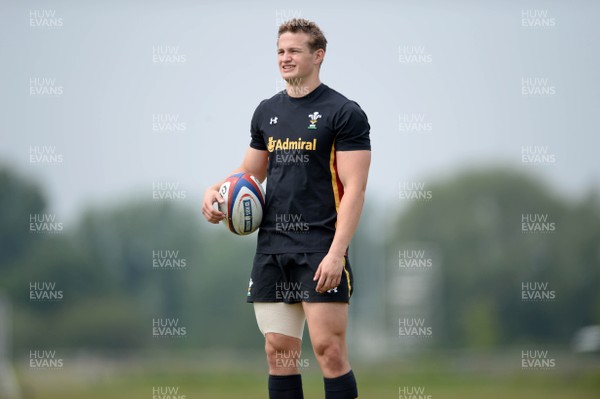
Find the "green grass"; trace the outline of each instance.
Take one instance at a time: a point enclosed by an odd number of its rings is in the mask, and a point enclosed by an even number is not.
[[[565,399],[596,399],[600,397],[600,371],[574,375],[551,372],[515,373],[501,376],[428,371],[374,370],[359,367],[355,369],[359,386],[360,398],[371,399],[395,399],[399,397],[399,387],[424,387],[423,396],[406,397],[412,399],[466,399],[470,398],[501,399]],[[153,399],[152,387],[167,386],[179,388],[178,394],[187,399],[201,398],[214,399],[266,399],[266,374],[261,370],[227,372],[223,371],[181,372],[147,372],[139,369],[120,373],[113,376],[88,378],[87,382],[77,380],[61,371],[55,371],[50,377],[32,374],[20,375],[25,387],[25,399],[41,398],[48,399]],[[306,399],[323,398],[322,378],[318,372],[312,370],[303,374]]]

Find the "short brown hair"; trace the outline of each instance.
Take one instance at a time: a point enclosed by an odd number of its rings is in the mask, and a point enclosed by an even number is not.
[[[319,49],[326,51],[327,41],[323,33],[317,24],[306,19],[298,18],[294,18],[280,25],[278,32],[278,38],[284,33],[288,32],[293,33],[301,32],[306,34],[310,37],[308,43],[310,51],[313,52]]]

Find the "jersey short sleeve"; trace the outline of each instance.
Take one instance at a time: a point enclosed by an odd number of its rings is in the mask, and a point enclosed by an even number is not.
[[[367,150],[371,150],[370,139],[370,126],[366,115],[357,103],[353,101],[349,101],[344,104],[336,115],[333,122],[336,133],[336,142],[335,146],[337,151]]]
[[[263,100],[257,107],[253,115],[251,122],[251,126],[250,130],[251,134],[251,138],[250,147],[259,150],[267,150],[266,144],[264,140],[263,132],[261,130],[259,122],[262,114],[261,109],[266,100]]]

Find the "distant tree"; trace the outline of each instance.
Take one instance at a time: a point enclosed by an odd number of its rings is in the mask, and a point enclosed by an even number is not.
[[[0,166],[0,275],[6,272],[10,262],[22,254],[34,242],[40,238],[29,232],[29,218],[31,214],[39,213],[43,211],[46,205],[45,199],[39,187],[35,183],[24,177],[19,175],[14,171],[6,166]],[[0,288],[3,279],[0,278]]]
[[[434,318],[439,324],[436,336],[440,344],[449,347],[488,347],[518,342],[540,342],[567,344],[576,330],[584,325],[600,322],[600,203],[593,193],[577,204],[566,195],[560,195],[534,177],[503,169],[491,169],[482,171],[468,171],[448,181],[435,182],[427,186],[432,192],[432,201],[425,203],[414,203],[403,212],[395,224],[395,232],[388,245],[395,247],[407,242],[427,242],[439,249],[441,262],[441,285]],[[550,301],[523,301],[521,285],[529,282],[548,284],[547,291],[555,291],[555,299]],[[543,232],[522,232],[522,216],[530,214],[547,215],[549,223],[554,223],[555,231]]]
[[[33,233],[29,231],[29,215],[46,212],[46,202],[40,187],[7,168],[0,168],[0,181],[3,188],[0,192],[0,288],[11,298],[15,308],[14,339],[16,349],[26,351],[35,346],[68,348],[141,349],[156,346],[176,346],[200,348],[245,346],[254,337],[244,332],[254,324],[252,308],[244,303],[252,256],[252,243],[255,237],[241,238],[229,233],[221,226],[208,226],[198,210],[193,210],[181,203],[132,199],[109,207],[90,209],[68,228],[57,234]],[[152,318],[178,318],[189,330],[185,340],[152,340]],[[62,294],[60,301],[30,300],[30,284],[53,284]],[[231,329],[231,319],[239,321],[241,328]],[[167,254],[167,259],[156,259],[156,253]],[[205,328],[208,322],[214,327]]]

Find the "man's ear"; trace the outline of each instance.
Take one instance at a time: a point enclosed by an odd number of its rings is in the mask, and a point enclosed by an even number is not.
[[[323,49],[317,49],[315,52],[317,60],[318,62],[319,60],[319,64],[322,64],[323,60],[324,60],[325,52]]]

